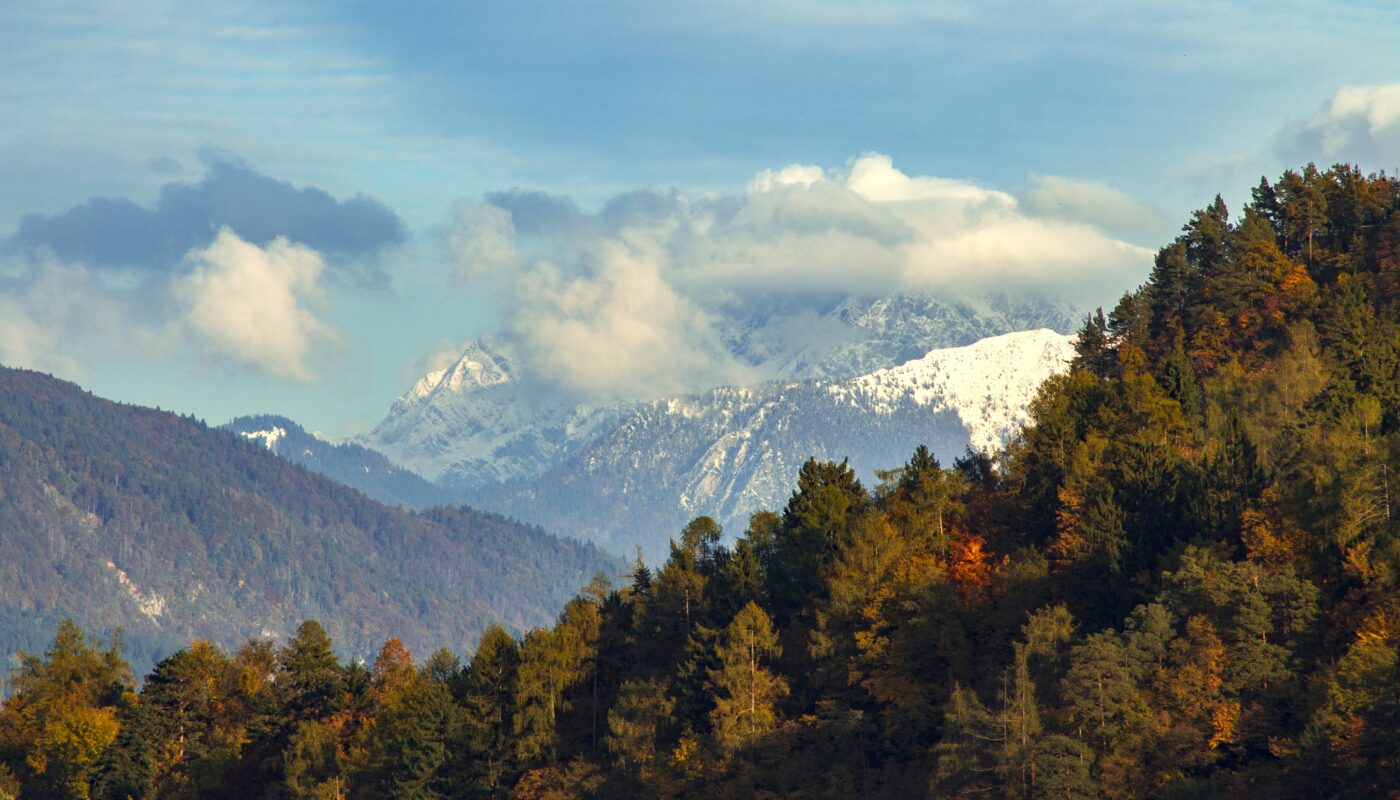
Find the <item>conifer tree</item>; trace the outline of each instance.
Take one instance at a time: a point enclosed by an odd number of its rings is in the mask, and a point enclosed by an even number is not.
[[[277,687],[287,708],[297,720],[320,719],[338,709],[345,684],[345,674],[332,648],[332,643],[324,628],[315,620],[306,620],[298,628],[296,634],[278,654]]]
[[[452,758],[460,785],[475,796],[495,797],[501,794],[503,776],[507,773],[513,749],[512,728],[513,693],[519,659],[517,642],[500,625],[492,625],[482,634],[476,651],[460,680],[456,693],[463,710],[462,747]]]
[[[786,681],[772,673],[767,666],[781,651],[769,617],[757,605],[750,603],[743,608],[724,631],[716,647],[717,666],[709,672],[709,685],[714,697],[714,707],[711,717],[715,740],[728,753],[746,752],[751,762],[760,737],[773,729],[777,723],[776,704],[788,691]]]
[[[406,685],[390,704],[379,709],[369,734],[369,762],[363,796],[399,800],[437,800],[449,786],[447,743],[450,735],[452,702],[447,689],[440,684],[417,678]]]
[[[1072,363],[1074,369],[1083,370],[1103,378],[1110,377],[1116,365],[1117,359],[1110,340],[1109,327],[1102,308],[1098,308],[1094,314],[1087,315],[1075,341],[1075,357]]]
[[[641,773],[644,778],[656,759],[659,738],[670,721],[675,702],[668,697],[663,684],[655,679],[646,681],[630,681],[623,684],[619,691],[617,701],[607,715],[608,734],[606,747],[621,768]]]

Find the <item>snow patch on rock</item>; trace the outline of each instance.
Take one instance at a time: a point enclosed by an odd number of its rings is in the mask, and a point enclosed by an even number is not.
[[[261,440],[266,448],[271,451],[276,452],[278,442],[286,436],[287,432],[283,427],[275,427],[270,429],[248,432],[241,434],[246,438],[250,440]]]

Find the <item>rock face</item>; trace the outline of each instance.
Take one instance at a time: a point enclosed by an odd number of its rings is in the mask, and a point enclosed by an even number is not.
[[[901,464],[920,442],[946,460],[971,447],[993,449],[1017,429],[1038,383],[1063,365],[1076,319],[1070,306],[1039,298],[951,298],[900,293],[876,298],[839,297],[801,305],[737,301],[714,311],[719,335],[733,356],[767,380],[750,387],[723,387],[660,400],[579,403],[524,367],[517,346],[508,339],[484,338],[471,344],[454,365],[428,374],[395,402],[382,423],[357,441],[470,502],[618,549],[637,544],[654,554],[684,519],[705,512],[733,527],[758,508],[780,506],[801,463],[809,457],[850,459],[868,480],[871,470]]]
[[[660,400],[638,406],[591,443],[537,477],[519,480],[467,494],[470,502],[592,540],[618,553],[639,545],[650,559],[663,556],[666,542],[689,518],[706,513],[737,533],[754,510],[780,508],[786,501],[801,463],[810,457],[838,460],[848,458],[863,480],[872,480],[874,470],[898,466],[922,442],[947,464],[966,450],[998,447],[1027,420],[1027,406],[1040,382],[1064,368],[1073,353],[1073,338],[1045,329],[993,337],[965,347],[936,350],[900,366],[841,381],[818,380],[774,382],[751,388],[724,388],[686,397]]]

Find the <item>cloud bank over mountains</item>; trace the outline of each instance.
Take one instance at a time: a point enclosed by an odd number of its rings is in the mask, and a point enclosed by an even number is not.
[[[487,195],[483,203],[458,205],[447,236],[457,275],[477,289],[495,293],[509,314],[508,329],[523,345],[533,371],[571,390],[602,397],[650,397],[748,380],[756,377],[724,347],[714,311],[735,304],[776,304],[793,313],[843,296],[874,297],[898,292],[1043,293],[1102,304],[1141,279],[1150,265],[1152,251],[1111,236],[1104,228],[1150,225],[1156,216],[1118,191],[1090,182],[1043,177],[1022,197],[961,180],[905,174],[886,155],[866,154],[837,169],[798,164],[759,173],[742,193],[688,196],[673,190],[638,191],[617,196],[590,214],[568,198],[522,191]]]
[[[721,317],[738,307],[777,310],[790,340],[828,336],[819,317],[841,298],[916,293],[1038,292],[1096,303],[1109,302],[1145,275],[1152,253],[1109,232],[1150,223],[1153,214],[1112,188],[1085,181],[1040,176],[1020,195],[957,179],[905,174],[887,156],[867,153],[836,169],[800,164],[762,171],[741,191],[690,195],[674,189],[642,189],[619,194],[592,211],[565,197],[521,189],[487,194],[482,202],[458,204],[451,213],[438,275],[500,310],[531,376],[582,398],[647,398],[764,379],[727,347]],[[0,248],[0,361],[73,373],[101,358],[185,359],[285,382],[316,382],[319,362],[354,345],[330,320],[338,291],[394,291],[391,264],[402,246],[418,245],[392,210],[367,197],[337,199],[316,187],[294,187],[233,159],[211,159],[203,180],[166,184],[149,208],[125,198],[95,198],[57,214],[28,216]]]
[[[1400,83],[1348,86],[1342,88],[1310,118],[1285,128],[1277,138],[1278,149],[1285,158],[1293,161],[1325,159],[1328,163],[1341,161],[1358,163],[1385,169],[1393,173],[1400,168]]]
[[[27,273],[7,280],[0,297],[0,363],[80,376],[87,365],[114,358],[163,361],[185,354],[208,366],[303,383],[317,380],[317,360],[333,353],[344,343],[340,332],[322,319],[325,302],[323,258],[314,250],[279,237],[264,248],[242,239],[224,227],[207,246],[189,251],[178,270],[131,285],[82,264],[49,259],[25,264]]]

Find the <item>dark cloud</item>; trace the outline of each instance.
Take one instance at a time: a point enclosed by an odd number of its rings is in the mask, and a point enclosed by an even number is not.
[[[222,159],[209,162],[207,175],[198,183],[167,183],[162,188],[154,208],[145,208],[125,198],[95,198],[54,216],[26,215],[8,244],[13,249],[46,250],[63,259],[82,262],[91,266],[168,270],[193,248],[207,246],[221,228],[226,226],[244,240],[264,247],[279,236],[308,246],[329,257],[327,262],[358,281],[382,282],[383,274],[363,258],[404,239],[404,225],[396,214],[378,201],[358,196],[341,202],[315,186],[300,188],[261,174],[243,163]]]
[[[616,231],[631,225],[654,225],[680,212],[683,201],[680,194],[675,189],[657,190],[647,190],[633,191],[617,195],[607,202],[599,214],[599,218],[612,230]]]
[[[514,229],[521,238],[568,241],[591,230],[593,224],[591,218],[583,213],[572,199],[543,192],[514,189],[508,191],[488,192],[485,197],[487,203],[510,213]]]

